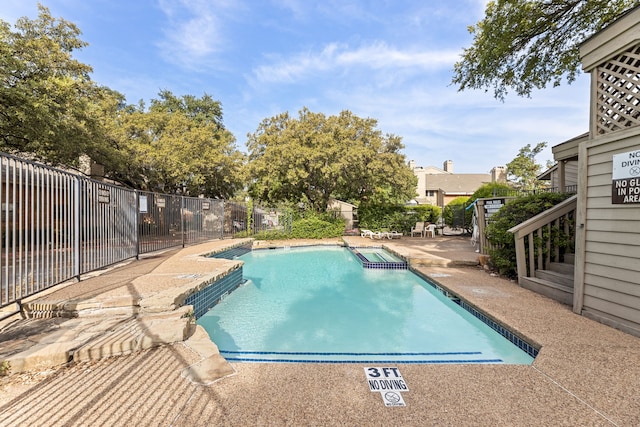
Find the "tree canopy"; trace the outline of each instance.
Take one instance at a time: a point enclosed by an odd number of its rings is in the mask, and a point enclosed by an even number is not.
[[[86,154],[96,158],[105,153],[104,140],[95,113],[99,108],[102,98],[109,95],[109,91],[90,80],[91,67],[74,59],[72,53],[86,45],[79,37],[80,31],[75,25],[62,19],[53,18],[46,7],[39,6],[39,17],[33,21],[23,17],[16,22],[14,32],[8,23],[0,20],[0,144],[3,151],[17,154],[28,153],[37,159],[52,164],[77,165],[81,154]]]
[[[148,111],[142,102],[137,106],[127,105],[124,95],[91,81],[92,68],[73,58],[75,51],[88,45],[80,37],[81,32],[75,25],[60,18],[53,18],[46,7],[40,6],[37,19],[20,18],[12,29],[8,23],[0,21],[0,150],[59,166],[80,168],[80,159],[86,157],[104,166],[105,177],[133,188],[172,193],[177,192],[214,197],[231,197],[242,184],[241,170],[245,156],[235,148],[235,138],[223,125],[221,104],[206,94],[200,98],[190,95],[178,97],[167,91],[160,92],[159,99],[152,99]]]
[[[342,111],[339,115],[327,117],[320,113],[314,113],[303,107],[296,119],[285,113],[262,121],[255,133],[249,135],[247,145],[249,152],[249,172],[253,180],[248,191],[255,199],[274,203],[285,202],[294,203],[303,202],[316,211],[324,211],[331,197],[346,201],[367,201],[401,203],[415,197],[416,177],[406,164],[404,155],[399,152],[403,147],[400,137],[388,134],[384,135],[377,128],[377,121],[371,118],[363,119],[356,116],[349,111]]]
[[[536,163],[535,158],[539,153],[543,151],[547,144],[546,142],[540,142],[533,149],[529,143],[522,148],[514,159],[506,165],[507,169],[507,178],[516,185],[517,188],[524,190],[535,190],[543,185],[537,178],[541,171],[542,167]]]
[[[122,151],[127,153],[127,167],[114,169],[110,177],[136,188],[167,193],[183,193],[211,197],[230,198],[242,185],[242,169],[245,156],[236,148],[234,136],[222,125],[222,105],[207,94],[200,98],[189,95],[178,97],[167,91],[161,91],[158,99],[153,99],[147,111],[142,103],[139,107],[129,106],[119,109],[110,125],[110,134]]]
[[[452,82],[458,86],[459,90],[472,89],[493,90],[496,98],[503,100],[510,88],[521,96],[530,96],[532,90],[544,88],[550,83],[554,86],[560,85],[563,79],[570,83],[575,80],[580,68],[579,44],[587,38],[602,29],[626,11],[639,4],[640,0],[527,0],[494,0],[487,3],[484,19],[468,29],[474,38],[471,47],[464,49],[461,60],[455,64]]]

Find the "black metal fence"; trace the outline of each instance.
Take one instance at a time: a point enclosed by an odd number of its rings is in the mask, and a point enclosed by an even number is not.
[[[232,236],[247,231],[247,212],[252,212],[254,232],[260,227],[277,228],[281,222],[279,212],[258,207],[249,210],[246,203],[227,202],[217,199],[200,198],[138,191],[88,179],[78,175],[5,154],[0,153],[1,246],[0,261],[0,307],[6,307],[36,293],[89,272],[153,251]]]

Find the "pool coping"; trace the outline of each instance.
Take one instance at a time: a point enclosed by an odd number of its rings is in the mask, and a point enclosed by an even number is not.
[[[640,339],[572,312],[571,308],[518,286],[516,282],[491,274],[480,267],[416,265],[423,273],[437,277],[439,282],[514,327],[544,345],[532,366],[492,365],[407,365],[400,368],[411,390],[403,395],[407,407],[391,408],[384,406],[379,393],[370,393],[361,365],[233,363],[235,374],[206,386],[192,384],[179,373],[194,360],[186,346],[180,343],[86,364],[73,365],[42,376],[20,376],[8,384],[3,382],[0,400],[4,405],[0,419],[16,418],[37,424],[44,419],[109,425],[118,420],[136,424],[202,425],[209,423],[224,425],[296,425],[304,422],[313,425],[463,425],[484,426],[509,425],[582,425],[615,426],[640,424],[640,395],[638,391]],[[437,235],[436,239],[401,238],[402,252],[455,261],[468,261],[474,258],[468,242]],[[184,264],[184,255],[190,256],[233,241],[220,241],[182,250],[179,256],[163,256],[162,274],[180,272],[191,273]],[[115,270],[91,281],[112,281],[123,273]],[[144,272],[126,271],[129,276],[144,278]]]

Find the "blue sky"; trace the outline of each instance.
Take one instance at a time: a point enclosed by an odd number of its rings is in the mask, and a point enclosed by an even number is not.
[[[131,104],[156,98],[160,90],[170,90],[176,95],[209,95],[222,102],[226,127],[236,136],[238,148],[245,151],[246,134],[255,132],[261,120],[286,111],[295,116],[302,107],[331,116],[347,109],[361,117],[375,118],[381,131],[403,137],[404,154],[419,165],[441,167],[445,160],[453,160],[455,173],[488,173],[492,167],[509,163],[523,146],[546,141],[551,147],[588,130],[589,77],[583,74],[572,84],[535,92],[528,99],[509,94],[503,103],[481,90],[459,92],[451,83],[453,65],[472,40],[466,28],[483,18],[486,0],[413,1],[398,0],[40,0],[56,16],[77,24],[89,45],[74,56],[94,68],[93,80],[123,93]],[[0,0],[0,19],[13,24],[20,16],[37,17],[37,0]],[[550,148],[536,158],[541,165],[552,158]]]

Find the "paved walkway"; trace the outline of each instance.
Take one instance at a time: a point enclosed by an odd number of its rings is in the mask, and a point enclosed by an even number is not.
[[[533,365],[397,365],[410,390],[402,393],[406,407],[385,407],[379,393],[370,393],[361,364],[275,364],[227,363],[217,355],[216,346],[198,332],[178,308],[185,292],[210,281],[233,266],[234,261],[206,260],[199,254],[218,250],[237,241],[219,241],[165,253],[115,268],[103,274],[36,298],[43,315],[54,309],[77,311],[79,318],[32,319],[0,324],[0,355],[49,344],[54,346],[81,332],[91,335],[85,358],[60,369],[36,367],[27,373],[0,378],[0,426],[29,425],[150,425],[198,426],[203,425],[360,425],[519,426],[536,425],[599,426],[640,426],[640,339],[571,313],[569,308],[517,286],[514,282],[493,276],[476,265],[478,257],[465,237],[439,236],[433,239],[406,238],[382,241],[352,237],[346,239],[351,245],[382,244],[410,259],[415,269],[542,347]],[[81,354],[82,345],[75,344],[70,354]],[[103,321],[112,323],[108,329],[96,325]],[[94,322],[90,328],[78,326],[84,321]],[[264,246],[278,243],[259,242]]]

